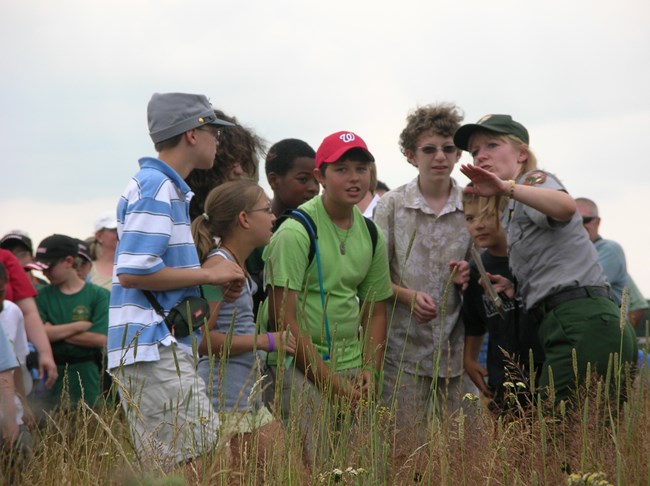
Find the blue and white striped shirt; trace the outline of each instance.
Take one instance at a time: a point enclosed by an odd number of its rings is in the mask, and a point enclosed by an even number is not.
[[[191,223],[189,215],[189,203],[193,195],[189,187],[175,171],[161,160],[153,158],[141,158],[140,170],[133,178],[122,195],[117,208],[118,232],[119,241],[116,252],[110,303],[108,342],[108,369],[144,361],[155,361],[159,359],[158,344],[169,345],[175,341],[161,317],[156,313],[140,289],[125,289],[119,284],[118,274],[146,275],[156,273],[165,267],[184,268],[201,268],[191,233]],[[186,296],[199,295],[198,286],[152,293],[167,312]]]

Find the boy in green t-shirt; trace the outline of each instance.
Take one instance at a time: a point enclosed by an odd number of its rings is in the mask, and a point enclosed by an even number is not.
[[[376,391],[376,378],[381,366],[386,333],[386,300],[392,295],[385,242],[380,233],[374,251],[369,229],[356,205],[368,190],[370,177],[369,166],[375,161],[363,140],[353,132],[337,132],[325,138],[316,153],[315,177],[324,189],[323,194],[299,206],[312,218],[317,229],[319,249],[314,258],[309,262],[310,239],[302,223],[290,219],[284,222],[273,236],[264,253],[265,273],[264,277],[269,296],[260,314],[268,317],[270,329],[284,329],[286,325],[297,340],[295,363],[286,371],[282,385],[282,411],[285,418],[294,412],[305,438],[304,451],[306,456],[327,457],[332,453],[326,447],[335,445],[330,434],[336,431],[336,423],[329,420],[332,408],[343,402],[355,405]],[[324,315],[322,294],[327,300],[327,311]],[[319,258],[322,271],[321,284],[317,267]]]
[[[106,344],[108,324],[109,294],[107,290],[93,284],[84,282],[77,273],[77,267],[82,264],[82,260],[78,255],[78,246],[76,240],[68,236],[55,234],[43,240],[37,249],[36,259],[47,267],[43,272],[51,284],[42,289],[36,299],[37,305],[53,350],[59,376],[53,388],[47,392],[42,405],[45,410],[61,405],[65,408],[69,406],[75,407],[82,398],[89,406],[95,406],[100,395],[100,370],[102,363],[102,350]]]

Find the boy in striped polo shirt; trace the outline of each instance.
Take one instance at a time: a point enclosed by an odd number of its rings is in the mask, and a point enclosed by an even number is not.
[[[233,126],[228,122],[218,119],[206,96],[181,93],[155,93],[148,104],[148,125],[159,158],[140,158],[140,170],[129,183],[117,207],[118,235],[109,318],[108,353],[109,367],[119,383],[121,400],[126,413],[138,454],[146,461],[154,460],[159,465],[168,467],[199,458],[217,444],[218,419],[213,412],[202,381],[198,378],[191,356],[177,348],[177,342],[145,296],[142,290],[150,290],[166,312],[187,296],[199,296],[199,284],[228,285],[224,298],[236,298],[244,282],[244,273],[235,263],[225,260],[210,268],[201,268],[190,230],[189,203],[193,194],[184,180],[193,169],[210,169],[214,161],[221,127]]]

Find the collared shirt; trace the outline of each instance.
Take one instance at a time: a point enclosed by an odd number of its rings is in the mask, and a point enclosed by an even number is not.
[[[449,261],[468,259],[470,236],[466,229],[462,207],[462,190],[453,179],[450,195],[440,214],[436,215],[427,203],[418,186],[418,177],[407,184],[385,194],[377,204],[374,220],[382,230],[386,239],[389,257],[391,280],[400,286],[426,293],[434,299],[438,308],[438,317],[426,323],[417,323],[409,307],[398,303],[387,306],[388,337],[385,355],[387,364],[401,367],[405,372],[427,376],[453,377],[462,374],[462,357],[464,334],[464,327],[460,318],[461,306],[461,295],[455,285],[450,284],[447,301],[442,301],[450,275]]]
[[[110,303],[108,343],[109,369],[139,361],[155,361],[159,359],[158,344],[168,345],[175,342],[161,316],[156,313],[141,290],[122,288],[117,275],[124,274],[146,275],[155,273],[166,267],[200,269],[198,256],[191,234],[191,223],[189,215],[189,203],[193,194],[189,187],[175,171],[161,160],[153,158],[143,158],[139,161],[141,169],[130,182],[123,194],[117,208],[118,238]],[[198,286],[152,293],[167,312],[185,297],[199,295]]]
[[[603,286],[607,285],[599,264],[596,250],[583,226],[581,214],[577,210],[569,222],[558,222],[539,211],[514,200],[510,201],[502,217],[502,224],[506,229],[510,267],[517,281],[518,293],[524,301],[526,309],[530,309],[546,298],[566,288],[585,286]],[[516,183],[521,184],[536,176],[535,187],[566,191],[564,187],[556,177],[543,171],[535,170],[522,175]]]
[[[628,284],[628,279],[625,254],[620,244],[612,240],[607,240],[600,237],[593,242],[598,254],[599,263],[604,273],[612,288],[612,292],[616,302],[620,305],[622,296],[623,290]]]

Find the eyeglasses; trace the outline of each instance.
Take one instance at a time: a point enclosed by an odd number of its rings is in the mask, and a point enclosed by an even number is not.
[[[583,217],[582,219],[583,225],[587,224],[595,220],[600,218],[597,216],[590,216],[588,217]]]
[[[440,150],[446,155],[450,155],[456,153],[458,149],[455,145],[450,144],[442,147],[437,147],[433,145],[425,145],[416,148],[420,150],[425,154],[430,155],[435,155]]]
[[[210,129],[201,127],[197,127],[196,130],[203,131],[209,133],[218,141],[220,140],[222,132],[220,129]]]
[[[254,209],[247,211],[248,213],[257,212],[264,212],[268,214],[273,214],[273,210],[271,206],[269,206],[267,207]]]

